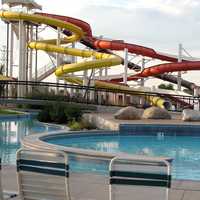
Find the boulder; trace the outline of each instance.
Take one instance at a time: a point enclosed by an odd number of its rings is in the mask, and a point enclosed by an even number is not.
[[[114,114],[114,118],[116,119],[123,120],[137,120],[141,119],[141,116],[143,111],[141,111],[141,110],[134,107],[128,106],[130,107],[123,108],[118,111],[116,111],[118,112]]]
[[[157,107],[152,107],[145,109],[142,117],[144,119],[171,119],[171,116],[167,110]]]
[[[186,110],[183,110],[182,115],[182,120],[185,121],[200,121],[200,112],[195,110],[188,109],[184,109]]]

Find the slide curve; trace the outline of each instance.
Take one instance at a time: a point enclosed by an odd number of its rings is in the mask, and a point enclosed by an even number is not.
[[[69,64],[58,67],[55,72],[56,76],[61,77],[65,76],[66,81],[75,82],[80,84],[83,82],[80,78],[70,77],[71,76],[66,77],[67,74],[84,70],[91,69],[108,67],[117,66],[123,63],[123,60],[118,56],[111,54],[104,53],[88,50],[82,50],[71,48],[64,47],[55,45],[55,40],[48,40],[44,41],[35,41],[28,44],[29,48],[51,52],[89,58],[90,57],[96,58],[96,60],[88,61],[86,62]],[[89,29],[87,23],[86,23],[78,19],[79,24],[75,25],[73,18],[62,19],[58,19],[54,16],[44,16],[48,14],[30,14],[14,12],[0,11],[0,17],[7,20],[12,20],[17,21],[22,20],[34,22],[48,25],[52,27],[58,27],[63,30],[67,30],[71,32],[71,35],[64,38],[64,43],[71,43],[79,41],[84,38],[92,35],[91,29]],[[164,55],[160,55],[152,49],[136,45],[128,44],[117,41],[111,41],[99,40],[91,37],[95,46],[101,48],[109,49],[114,50],[123,50],[124,48],[128,48],[129,52],[133,53],[163,60],[171,61],[175,59],[177,62],[177,59]],[[131,95],[131,92],[138,92],[137,94],[140,95],[138,91],[123,85],[117,84],[112,83],[104,81],[97,81],[96,79],[95,84],[96,87],[102,87],[110,89],[115,89],[124,90]],[[193,70],[195,63],[195,69],[200,68],[200,62],[187,62],[183,63],[174,63],[165,65],[171,68],[173,65],[174,71],[179,70]],[[167,72],[166,67],[163,65],[158,65],[160,66],[150,68],[151,70],[155,68],[157,72],[152,70],[148,71],[144,71],[139,74],[141,77],[144,76],[154,75]],[[158,97],[149,97],[150,101],[161,107],[166,107],[166,101]],[[133,79],[130,80],[134,80],[134,77],[129,77]]]
[[[158,59],[165,61],[172,62],[178,62],[177,58],[170,56],[163,55],[163,54],[155,51],[154,49],[134,44],[124,43],[123,41],[113,40],[112,41],[106,40],[98,39],[93,36],[91,27],[90,26],[87,22],[75,18],[64,16],[54,14],[42,13],[35,13],[42,16],[50,17],[61,20],[67,22],[69,22],[82,28],[83,32],[84,30],[85,37],[81,39],[81,43],[93,49],[99,49],[103,50],[107,53],[113,53],[108,51],[108,49],[118,51],[116,50],[123,51],[126,47],[130,53],[132,53]],[[199,70],[199,65],[192,68],[187,68],[187,64],[183,64],[178,67],[178,69],[174,63],[173,63],[169,65],[164,65],[154,66],[149,69],[148,68],[144,70],[144,71],[133,76],[128,78],[128,80],[136,80],[143,77],[154,76],[161,79],[165,81],[168,81],[176,84],[178,82],[176,77],[165,74],[163,77],[164,73],[171,72],[183,71],[186,65],[187,70]],[[182,80],[181,82],[183,86],[189,89],[193,89],[196,85],[193,83],[188,84],[188,81]],[[133,63],[129,62],[129,68],[131,69],[140,70],[140,66],[137,65]],[[63,32],[67,35],[71,35],[71,33],[68,29]],[[121,82],[124,80],[120,79],[115,79],[114,82]],[[187,60],[183,60],[183,62],[187,62]]]

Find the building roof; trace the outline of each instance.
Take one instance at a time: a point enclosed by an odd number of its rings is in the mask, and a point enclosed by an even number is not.
[[[38,4],[33,0],[2,0],[2,5],[5,4],[7,4],[11,7],[17,6],[21,5],[27,7],[29,9],[37,9],[42,10],[42,6]]]

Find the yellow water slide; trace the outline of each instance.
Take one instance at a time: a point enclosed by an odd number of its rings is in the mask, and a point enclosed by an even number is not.
[[[6,76],[0,75],[0,81],[10,81],[15,80],[11,77],[8,77]]]
[[[68,75],[70,73],[92,69],[108,67],[122,65],[122,60],[119,56],[104,53],[100,53],[95,51],[89,50],[83,50],[65,47],[56,45],[56,40],[45,40],[43,41],[34,41],[29,43],[28,47],[32,49],[42,50],[48,52],[52,52],[62,54],[64,54],[86,58],[91,58],[89,57],[95,58],[95,60],[78,63],[67,64],[60,66],[59,65],[54,74],[58,77],[64,77],[66,81],[82,85],[83,84],[83,80],[79,78]],[[0,11],[0,18],[10,21],[17,21],[22,20],[57,27],[61,30],[68,30],[72,32],[72,36],[67,37],[63,38],[61,43],[71,43],[79,41],[80,39],[84,37],[84,33],[81,28],[70,23],[55,19],[34,14],[29,14],[16,12]],[[95,80],[95,87],[111,89],[112,90],[122,90],[127,91],[127,95],[128,94],[139,92],[136,94],[140,95],[139,91],[132,88],[125,86],[108,82],[106,82]],[[166,108],[166,102],[164,99],[157,97],[150,97],[148,100],[153,104],[158,106],[162,108]]]

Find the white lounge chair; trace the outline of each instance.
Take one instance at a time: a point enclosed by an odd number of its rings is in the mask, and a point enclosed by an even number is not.
[[[20,149],[17,153],[17,168],[19,191],[19,195],[21,199],[26,200],[34,199],[35,200],[70,200],[69,189],[68,178],[69,174],[68,157],[64,152],[56,151],[38,151],[32,150]]]
[[[3,190],[2,181],[2,161],[0,157],[0,200],[6,200],[11,199],[17,196],[17,193],[15,192],[7,191]]]
[[[1,161],[1,157],[0,159],[0,200],[3,200],[3,195],[2,182],[2,177],[1,172],[2,168]]]
[[[115,157],[110,163],[110,175],[109,196],[109,200],[128,200],[132,199],[137,200],[168,200],[168,192],[171,185],[171,167],[170,162],[166,161],[166,159],[152,158],[140,156],[131,156],[121,155],[123,156]]]

